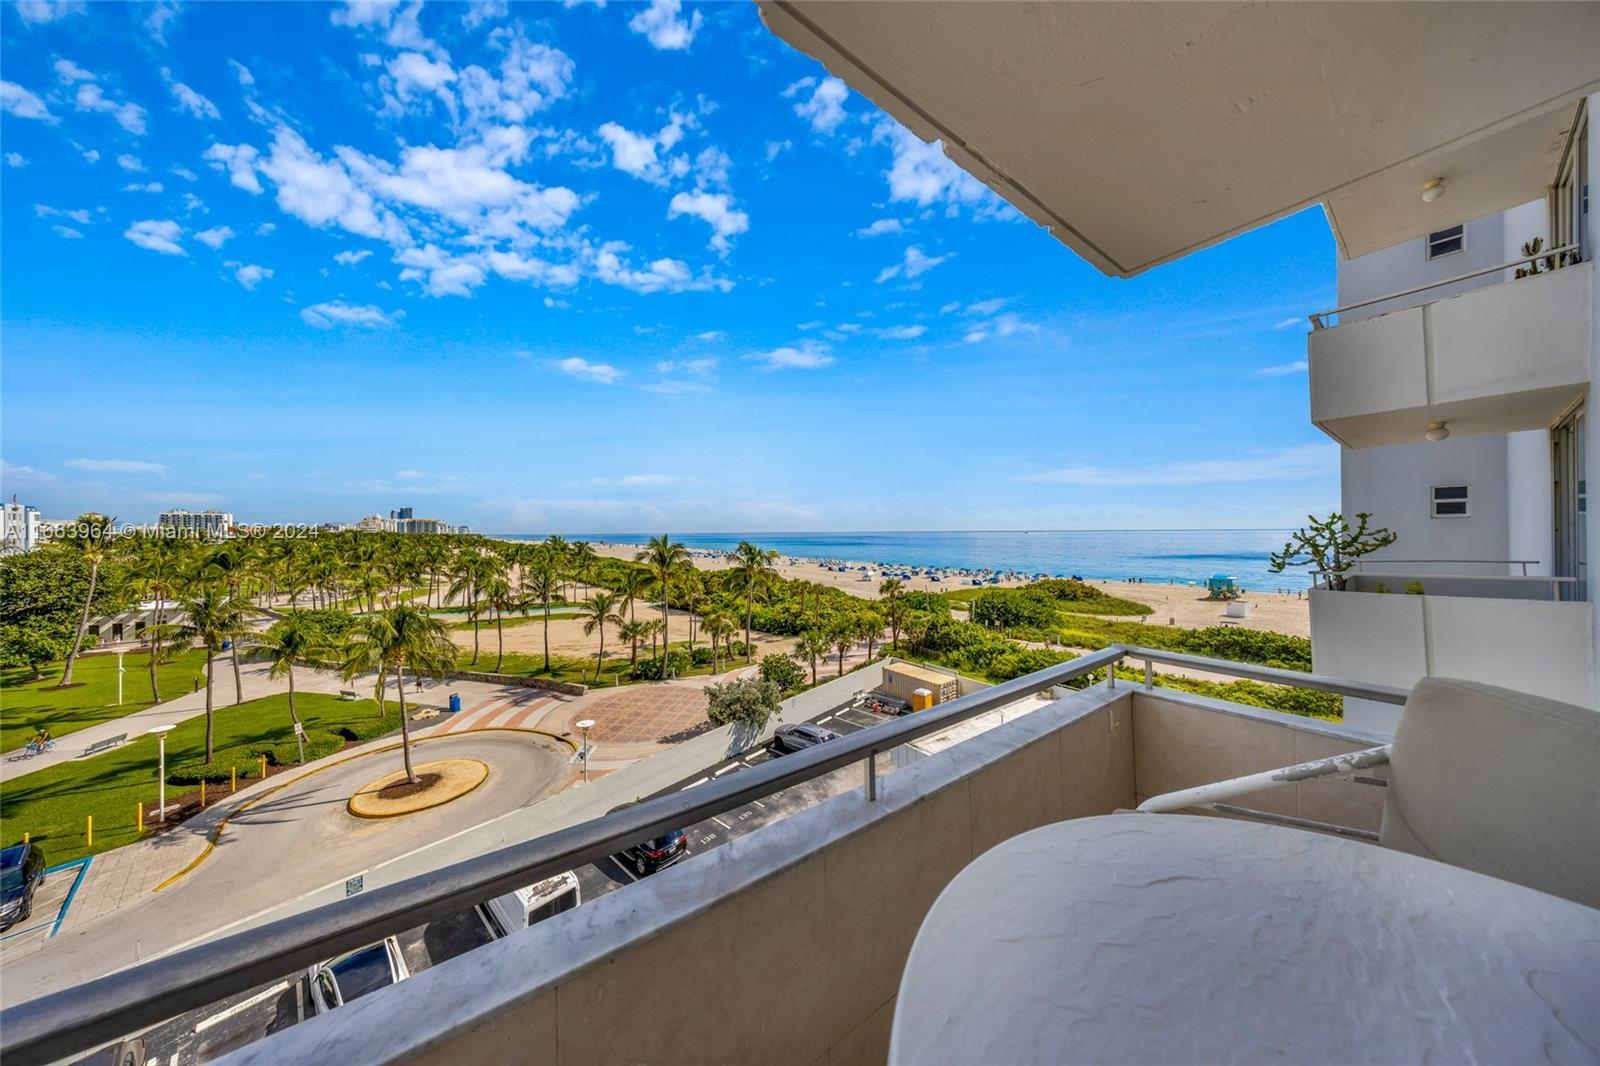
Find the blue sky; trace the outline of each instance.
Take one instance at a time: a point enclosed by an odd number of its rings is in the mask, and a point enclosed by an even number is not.
[[[1337,504],[1337,449],[1308,424],[1303,316],[1334,301],[1334,242],[1315,208],[1132,280],[1107,279],[762,26],[754,5],[441,3],[96,5],[28,0],[3,10],[0,320],[4,489],[56,517],[95,507],[138,522],[169,506],[222,506],[243,521],[347,521],[400,506],[486,531],[803,530],[1285,526]]]

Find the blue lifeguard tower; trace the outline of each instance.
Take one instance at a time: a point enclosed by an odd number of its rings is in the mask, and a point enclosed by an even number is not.
[[[1235,578],[1230,575],[1218,573],[1212,575],[1207,582],[1209,599],[1236,599],[1241,593]]]

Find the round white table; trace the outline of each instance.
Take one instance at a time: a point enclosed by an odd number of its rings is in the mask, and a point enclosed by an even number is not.
[[[1600,911],[1480,874],[1364,843],[1282,827],[1209,817],[1125,814],[1061,822],[1013,838],[976,859],[947,886],[925,918],[906,963],[893,1020],[890,1064],[1318,1062],[1600,1062]]]

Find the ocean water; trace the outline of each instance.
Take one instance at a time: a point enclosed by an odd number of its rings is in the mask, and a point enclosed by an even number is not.
[[[1311,583],[1303,569],[1272,575],[1268,566],[1270,553],[1283,547],[1288,530],[1228,530],[889,532],[863,533],[729,533],[673,534],[673,538],[692,548],[726,550],[745,539],[788,556],[922,567],[1008,571],[1113,580],[1140,578],[1148,582],[1201,583],[1215,573],[1233,575],[1242,587],[1263,591],[1306,589]],[[650,534],[574,534],[564,534],[569,539],[643,544]],[[506,535],[514,539],[540,539],[541,535]]]

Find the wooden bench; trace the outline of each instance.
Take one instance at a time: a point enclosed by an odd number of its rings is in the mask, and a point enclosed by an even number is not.
[[[92,743],[85,748],[81,757],[88,757],[119,746],[127,740],[126,733]]]
[[[340,690],[338,697],[340,701],[354,701],[360,698],[358,694],[355,690],[347,690]]]

